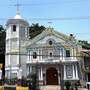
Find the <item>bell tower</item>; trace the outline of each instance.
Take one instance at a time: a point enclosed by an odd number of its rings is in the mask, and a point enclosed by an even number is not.
[[[6,48],[5,63],[5,76],[8,78],[12,78],[17,76],[20,64],[20,47],[22,46],[21,42],[24,42],[28,37],[28,29],[29,25],[28,22],[23,19],[22,18],[20,15],[19,10],[18,12],[18,8],[17,11],[16,16],[12,19],[8,19],[7,23],[6,24]]]

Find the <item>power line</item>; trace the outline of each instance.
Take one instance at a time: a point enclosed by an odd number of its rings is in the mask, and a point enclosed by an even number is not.
[[[67,4],[77,3],[80,2],[78,3],[82,2],[86,2],[90,0],[81,0],[73,1],[69,0],[71,1],[67,1],[57,2],[50,2],[38,3],[25,4],[19,4],[22,6],[38,6],[47,5],[45,6],[50,5],[54,5]],[[14,4],[14,6],[15,6],[15,5]]]
[[[34,21],[64,21],[67,20],[65,21],[72,20],[89,20],[90,18],[90,16],[79,16],[77,17],[67,17],[55,18],[27,18],[27,20]],[[0,18],[1,21],[10,19],[12,18]]]
[[[90,16],[86,16],[84,17],[68,17],[56,18],[29,18],[29,20],[34,21],[34,20],[37,21],[59,21],[63,20],[61,21],[68,20],[89,20],[90,18]]]
[[[56,1],[52,2],[48,2],[36,3],[23,4],[20,4],[19,2],[19,6],[38,6],[47,5],[51,5],[64,4],[68,4],[77,3],[86,2],[90,1],[90,0],[77,0],[73,1],[69,0],[71,1],[64,1],[54,2]],[[1,4],[0,7],[4,7],[7,6],[5,7],[10,6],[17,6],[17,4]]]
[[[90,1],[90,0],[81,0],[73,1],[69,0],[71,1],[67,1],[57,2],[48,2],[44,3],[46,2],[42,3],[38,3],[26,4],[22,4],[22,6],[34,6],[47,5],[56,5],[59,4],[57,5],[62,4],[69,4],[76,3],[80,2],[78,3],[83,2],[85,2]]]

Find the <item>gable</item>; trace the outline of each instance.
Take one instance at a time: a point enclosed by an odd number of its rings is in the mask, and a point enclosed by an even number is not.
[[[51,40],[55,42],[56,43],[61,43],[66,42],[64,40],[60,38],[55,36],[56,35],[48,35],[44,37],[43,38],[36,42],[36,44],[42,44],[47,43]]]
[[[47,42],[47,41],[51,39],[55,41],[55,43],[60,43],[60,44],[68,46],[70,44],[71,47],[73,43],[74,45],[73,41],[70,40],[69,36],[67,36],[63,34],[53,30],[52,28],[49,28],[47,29],[37,36],[30,41],[27,45],[28,46],[32,45],[31,46],[38,44],[43,44]]]

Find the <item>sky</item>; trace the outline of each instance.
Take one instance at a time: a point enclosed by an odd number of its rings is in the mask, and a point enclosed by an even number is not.
[[[0,14],[0,24],[5,26],[6,23],[8,19],[12,18],[16,15],[16,11],[17,7],[16,8],[17,1],[20,5],[19,9],[20,11],[21,16],[26,20],[28,21],[30,25],[33,23],[40,23],[38,24],[43,25],[47,27],[50,26],[54,28],[55,30],[65,34],[68,35],[71,33],[73,33],[76,38],[76,39],[81,40],[86,40],[90,42],[90,0],[5,0],[1,0],[0,5],[0,9],[1,13]]]

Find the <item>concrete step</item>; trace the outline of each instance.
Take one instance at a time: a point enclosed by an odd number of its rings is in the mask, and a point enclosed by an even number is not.
[[[40,86],[40,90],[61,90],[59,85],[47,85],[45,86]]]

